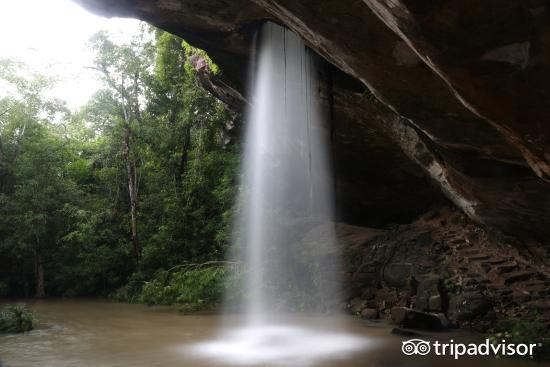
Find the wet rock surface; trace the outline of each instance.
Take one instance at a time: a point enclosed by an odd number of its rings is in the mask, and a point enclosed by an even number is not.
[[[356,307],[354,312],[360,314],[362,309],[378,308],[379,316],[407,328],[420,328],[430,330],[438,330],[457,326],[472,327],[485,331],[500,320],[515,318],[525,320],[538,320],[550,326],[550,268],[544,248],[535,242],[521,246],[512,238],[493,235],[477,225],[455,209],[443,208],[428,213],[408,225],[401,225],[385,231],[342,225],[338,227],[339,236],[346,249],[347,291]],[[369,268],[368,279],[356,277]],[[539,251],[536,257],[533,252]]]

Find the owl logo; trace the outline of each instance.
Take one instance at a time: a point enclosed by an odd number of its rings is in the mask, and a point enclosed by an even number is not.
[[[420,339],[410,339],[402,342],[402,352],[406,355],[427,355],[431,349],[429,341],[425,341]]]

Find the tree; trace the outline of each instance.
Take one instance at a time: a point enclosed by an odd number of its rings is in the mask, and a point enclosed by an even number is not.
[[[222,259],[229,236],[238,146],[227,145],[225,127],[230,117],[225,105],[199,86],[195,69],[188,64],[191,59],[200,60],[214,73],[217,69],[205,53],[190,46],[179,38],[161,31],[146,28],[128,44],[117,44],[105,33],[97,33],[89,43],[96,56],[92,68],[97,71],[104,85],[80,111],[69,112],[62,102],[45,98],[46,91],[54,81],[22,71],[22,65],[6,61],[0,62],[0,81],[9,84],[12,92],[0,99],[0,262],[7,265],[0,268],[0,282],[7,285],[8,293],[14,296],[45,295],[80,296],[107,295],[126,284],[141,285],[160,271],[182,263]]]
[[[110,40],[105,32],[99,32],[91,40],[92,48],[96,51],[95,68],[100,72],[119,114],[110,116],[121,126],[123,132],[121,150],[125,162],[131,218],[131,239],[134,249],[134,255],[138,263],[141,256],[141,247],[138,237],[138,218],[139,186],[138,171],[136,167],[136,162],[139,158],[133,148],[134,142],[134,130],[139,128],[139,125],[143,123],[142,114],[149,72],[148,67],[152,62],[153,55],[150,44],[142,39],[136,39],[130,44],[120,46],[116,45]]]
[[[44,90],[51,85],[51,81],[39,75],[26,78],[16,73],[14,69],[16,63],[4,60],[0,65],[0,77],[14,87],[14,92],[0,100],[3,112],[0,118],[0,167],[2,212],[0,226],[3,239],[1,246],[6,248],[22,261],[22,270],[29,267],[24,265],[27,259],[32,258],[35,277],[35,295],[40,298],[45,296],[44,268],[45,254],[49,248],[55,245],[57,228],[62,225],[62,219],[59,215],[59,211],[72,192],[72,184],[65,179],[64,164],[68,158],[62,137],[56,133],[57,127],[53,123],[59,115],[67,112],[62,103],[45,99],[42,96]]]

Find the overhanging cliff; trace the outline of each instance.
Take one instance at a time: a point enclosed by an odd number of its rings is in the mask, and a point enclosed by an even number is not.
[[[221,68],[227,84],[246,95],[245,84],[254,31],[262,21],[271,20],[284,24],[302,36],[311,47],[332,64],[336,170],[342,218],[350,222],[372,224],[408,221],[441,200],[440,192],[477,222],[517,236],[543,238],[550,233],[550,124],[550,15],[545,0],[472,1],[454,0],[416,1],[342,0],[334,1],[292,0],[136,0],[75,0],[91,10],[102,15],[136,17],[178,35],[208,52]]]

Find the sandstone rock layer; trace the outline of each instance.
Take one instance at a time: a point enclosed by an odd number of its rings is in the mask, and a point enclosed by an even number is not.
[[[341,0],[335,1],[293,0],[117,0],[75,0],[87,8],[104,15],[137,17],[178,35],[208,52],[223,71],[224,84],[246,98],[246,77],[254,32],[262,21],[271,20],[285,25],[301,35],[310,47],[327,60],[328,98],[333,105],[334,147],[341,219],[354,224],[381,225],[393,222],[404,223],[447,198],[475,221],[503,232],[526,238],[545,238],[550,232],[550,18],[547,1],[541,0],[464,1],[460,0],[413,1],[409,0]]]

